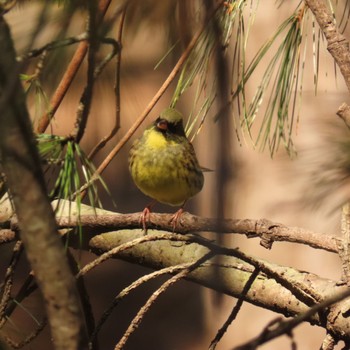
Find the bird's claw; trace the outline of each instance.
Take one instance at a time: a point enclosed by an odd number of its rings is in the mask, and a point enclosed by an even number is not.
[[[173,232],[175,232],[176,227],[179,219],[182,214],[184,211],[183,207],[182,209],[181,207],[172,217],[169,222],[170,223],[172,223]]]
[[[150,215],[151,211],[149,206],[145,207],[140,217],[140,225],[142,225],[143,230],[146,235],[147,233],[147,223],[151,222],[150,221]]]

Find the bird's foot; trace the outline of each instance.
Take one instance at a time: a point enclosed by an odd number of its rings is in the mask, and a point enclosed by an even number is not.
[[[173,231],[174,232],[175,232],[176,226],[180,217],[184,211],[185,210],[181,207],[172,217],[169,222],[170,223],[172,223]]]
[[[142,225],[143,230],[146,235],[147,233],[147,223],[151,222],[150,221],[150,216],[151,210],[150,206],[146,206],[143,211],[140,217],[140,225]]]

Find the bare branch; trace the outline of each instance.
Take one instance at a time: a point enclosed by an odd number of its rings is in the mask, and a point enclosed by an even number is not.
[[[258,276],[253,282],[251,287],[243,297],[246,301],[282,314],[288,317],[302,315],[292,322],[293,326],[305,321],[318,325],[327,329],[337,338],[349,341],[350,327],[345,311],[349,309],[350,300],[346,299],[332,307],[331,312],[326,307],[347,297],[350,292],[347,287],[338,285],[336,281],[331,281],[309,273],[291,268],[284,267],[254,258],[248,263],[240,258],[229,256],[223,256],[219,265],[213,266],[211,261],[188,275],[187,279],[215,290],[236,297],[241,296],[247,282],[254,270],[253,263],[265,269],[264,273],[260,271]],[[160,241],[144,242],[124,251],[113,257],[139,264],[150,268],[157,269],[190,262],[208,253],[213,243],[207,241],[206,246],[201,243],[179,242],[175,245],[168,241]],[[133,240],[143,236],[141,230],[124,230],[95,236],[89,243],[91,249],[97,254],[101,254]],[[320,300],[310,303],[310,307],[296,297],[290,289],[281,284],[283,278],[292,281],[303,289],[320,296]],[[155,235],[159,234],[149,230],[148,235]],[[278,283],[275,276],[280,276]]]
[[[25,102],[25,96],[18,77],[19,70],[9,28],[4,18],[0,15],[0,42],[4,51],[0,58],[0,86],[1,92],[0,139],[0,151],[3,171],[6,175],[7,183],[14,205],[18,220],[21,233],[20,234],[27,257],[35,274],[36,279],[44,298],[46,310],[51,328],[53,341],[56,349],[76,349],[87,344],[79,301],[75,285],[75,281],[71,273],[66,259],[63,245],[58,236],[54,214],[49,201],[43,175]]]
[[[176,228],[176,233],[185,234],[193,232],[212,232],[227,233],[244,234],[249,238],[260,237],[262,244],[265,248],[271,248],[274,241],[283,241],[304,244],[315,248],[337,253],[339,245],[342,244],[342,240],[335,235],[323,234],[297,227],[289,227],[282,224],[263,219],[254,220],[252,219],[224,219],[220,222],[215,218],[204,218],[185,212],[181,215]],[[96,230],[100,232],[110,230],[140,228],[139,220],[141,213],[133,213],[131,214],[95,215],[82,215],[79,219],[74,217],[59,217],[57,221],[59,228],[72,228],[79,224],[86,229]],[[173,232],[173,227],[170,221],[172,214],[164,214],[152,213],[150,219],[148,226],[149,229],[158,229]],[[18,227],[14,219],[11,226],[14,230]]]
[[[116,108],[115,115],[115,120],[114,125],[109,134],[103,137],[95,146],[91,151],[88,156],[89,159],[92,159],[107,143],[110,140],[115,136],[120,127],[120,114],[121,110],[120,91],[120,79],[121,73],[120,75],[121,65],[121,53],[120,51],[117,57],[115,77],[115,85],[114,89],[115,95],[115,104]],[[122,41],[123,31],[127,9],[127,3],[124,9],[121,16],[119,25],[118,29],[117,40],[121,47],[122,45]]]
[[[186,268],[190,267],[191,263],[185,263],[187,264],[182,264],[166,268],[153,272],[141,277],[125,288],[116,296],[112,303],[104,313],[96,326],[95,330],[91,336],[91,340],[95,339],[102,326],[114,309],[124,297],[125,297],[133,290],[145,283],[160,276],[167,274],[172,274],[180,272]]]
[[[78,46],[74,55],[62,78],[60,83],[55,92],[51,100],[49,112],[44,114],[40,119],[36,131],[39,133],[43,133],[46,129],[61,103],[73,81],[84,59],[88,49],[88,41],[82,41]],[[96,20],[99,24],[108,9],[111,0],[100,0],[98,6],[100,14],[99,18]]]
[[[322,302],[312,307],[305,312],[290,320],[285,320],[277,322],[264,329],[262,333],[257,337],[250,341],[240,346],[234,348],[234,350],[252,350],[265,343],[280,336],[285,334],[289,334],[292,330],[303,322],[309,320],[314,314],[318,312],[323,311],[328,307],[350,296],[350,289],[347,289],[339,293],[336,293]]]
[[[140,324],[146,313],[154,303],[159,296],[163,293],[171,286],[180,280],[187,277],[190,273],[199,267],[208,260],[212,257],[212,253],[209,252],[203,256],[189,266],[184,268],[174,276],[168,280],[158,289],[154,292],[152,294],[143,307],[141,307],[137,314],[130,324],[128,328],[121,339],[116,346],[114,350],[120,350],[124,349],[124,347],[131,334],[137,329]]]
[[[252,273],[247,282],[241,295],[223,326],[219,329],[215,337],[212,341],[209,347],[209,350],[215,350],[217,345],[224,335],[228,328],[237,316],[239,311],[240,310],[243,303],[243,298],[249,290],[251,288],[252,284],[257,277],[259,273],[259,269],[255,269]]]
[[[330,53],[339,67],[349,91],[350,91],[350,58],[349,43],[343,34],[340,33],[337,27],[332,14],[326,4],[328,2],[324,0],[304,0],[307,5],[313,13],[321,29],[324,34],[328,44],[327,48]]]

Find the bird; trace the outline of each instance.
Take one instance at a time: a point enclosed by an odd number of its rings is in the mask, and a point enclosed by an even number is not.
[[[135,140],[130,150],[129,157],[129,170],[132,178],[137,187],[146,195],[155,200],[143,210],[140,220],[146,233],[146,220],[150,220],[150,210],[155,201],[172,206],[180,206],[180,209],[172,216],[173,231],[175,230],[177,222],[183,211],[183,207],[188,200],[202,190],[204,179],[202,169],[199,164],[193,146],[187,138],[184,130],[182,113],[170,107],[163,110],[155,121],[147,127],[140,138]]]

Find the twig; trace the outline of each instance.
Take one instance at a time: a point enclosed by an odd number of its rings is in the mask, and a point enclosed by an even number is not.
[[[48,112],[43,115],[40,119],[36,129],[36,133],[43,133],[46,129],[61,103],[76,75],[85,56],[87,52],[88,46],[88,42],[85,40],[80,43],[69,64],[50,102],[50,107]],[[97,25],[101,22],[110,4],[111,0],[100,0],[98,5],[100,17],[97,20]]]
[[[116,346],[114,350],[119,350],[123,349],[126,343],[130,336],[139,326],[146,313],[154,303],[159,296],[167,290],[167,289],[178,281],[184,278],[203,263],[211,258],[214,255],[210,252],[201,258],[193,263],[188,267],[184,269],[180,272],[165,282],[160,288],[155,291],[147,301],[144,306],[140,309],[135,317],[130,324],[128,328],[121,339]]]
[[[97,145],[93,148],[88,156],[89,159],[92,159],[107,143],[111,139],[115,136],[120,127],[120,114],[121,110],[120,95],[120,80],[121,58],[121,51],[117,57],[116,65],[115,84],[114,92],[115,90],[115,102],[116,106],[115,117],[115,123],[112,129],[109,134],[102,138]],[[122,35],[125,21],[127,6],[125,6],[122,13],[118,29],[117,40],[122,47]]]
[[[36,329],[31,333],[23,340],[19,342],[16,342],[14,341],[5,334],[2,334],[2,337],[12,348],[17,349],[23,348],[24,346],[28,344],[39,335],[44,328],[47,324],[47,320],[45,317],[40,323]]]
[[[196,243],[208,248],[213,255],[225,255],[235,257],[244,261],[253,266],[260,271],[264,272],[268,276],[274,279],[283,286],[294,294],[294,296],[307,305],[313,305],[322,298],[317,292],[307,287],[305,283],[298,283],[287,275],[284,271],[277,271],[264,262],[235,249],[223,247],[209,241],[199,236],[192,235],[190,236],[178,235],[180,234],[158,233],[160,234],[146,235],[120,245],[106,252],[89,264],[82,268],[76,277],[78,277],[85,274],[106,260],[126,250],[134,247],[139,244],[146,242],[164,240],[185,242],[188,243]]]
[[[112,303],[104,313],[96,326],[95,330],[91,336],[91,340],[94,340],[103,325],[114,309],[124,297],[125,297],[133,290],[145,283],[160,276],[167,274],[172,274],[177,273],[182,270],[189,267],[192,264],[188,263],[177,265],[164,268],[160,270],[153,272],[141,277],[125,288],[115,297]]]
[[[321,300],[326,300],[340,291],[350,290],[346,287],[337,285],[335,281],[323,278],[311,273],[281,266],[259,260],[256,265],[253,259],[248,263],[240,259],[237,251],[230,252],[228,248],[220,247],[214,253],[228,255],[220,264],[219,277],[213,274],[213,267],[204,265],[193,274],[188,275],[187,279],[193,282],[234,297],[239,298],[247,281],[254,270],[253,266],[262,266],[261,272],[244,300],[254,305],[268,309],[288,317],[294,317],[308,310],[307,306],[295,297],[294,292],[271,276],[266,267],[274,271],[276,275],[295,281],[296,285],[305,285],[307,289],[311,289],[321,294]],[[127,252],[114,257],[115,259],[119,259],[155,269],[178,263],[181,256],[181,262],[190,262],[193,257],[197,259],[207,253],[211,248],[205,248],[206,244],[210,246],[211,242],[202,240],[201,243],[191,243],[190,238],[187,243],[173,245],[166,241],[153,242],[132,248]],[[348,320],[343,310],[348,308],[350,300],[346,300],[333,306],[330,313],[324,312],[312,315],[307,321],[311,324],[328,329],[340,340],[349,341]],[[141,230],[124,230],[117,232],[113,232],[94,237],[90,241],[89,245],[92,251],[98,254],[143,235]],[[197,236],[191,236],[191,241],[195,240]],[[156,233],[149,231],[149,236]]]
[[[72,136],[76,143],[79,143],[84,134],[90,110],[95,79],[94,80],[95,61],[95,57],[98,46],[97,36],[96,19],[96,3],[93,1],[88,1],[88,11],[89,9],[87,29],[88,37],[87,77],[86,86],[81,97],[79,102],[77,114],[77,118],[75,124],[75,130]]]
[[[253,266],[260,271],[264,272],[268,276],[276,280],[280,284],[290,291],[294,296],[307,305],[313,305],[318,301],[322,300],[322,297],[315,291],[307,287],[305,283],[298,283],[286,273],[288,271],[277,271],[264,262],[253,257],[245,254],[236,249],[228,248],[219,246],[199,236],[186,236],[175,234],[154,234],[156,235],[143,236],[109,250],[91,263],[87,265],[79,272],[78,276],[86,273],[107,259],[110,258],[127,249],[131,249],[138,244],[151,241],[161,240],[180,241],[190,243],[196,243],[208,248],[213,255],[225,255],[235,257],[244,261]]]
[[[34,278],[32,271],[27,277],[20,289],[12,300],[12,302],[8,304],[6,309],[5,311],[5,315],[8,319],[9,318],[16,308],[24,299],[32,294],[38,288]]]
[[[350,296],[350,289],[346,289],[345,291],[338,293],[334,294],[334,296],[328,298],[321,303],[317,304],[310,308],[305,312],[295,317],[290,320],[281,321],[277,324],[275,323],[273,327],[268,327],[264,329],[260,335],[248,342],[240,346],[234,348],[234,350],[251,350],[256,349],[257,346],[260,346],[265,343],[282,335],[290,333],[292,329],[296,328],[299,325],[303,322],[308,320],[315,314],[321,311],[325,310],[332,305]]]
[[[11,291],[13,283],[13,276],[20,257],[23,250],[22,242],[18,241],[15,245],[13,249],[13,253],[8,267],[4,278],[4,282],[1,287],[0,316],[0,329],[7,320],[5,311],[8,306],[11,296]]]
[[[212,341],[209,347],[209,350],[214,350],[221,339],[226,332],[229,326],[230,326],[237,316],[240,309],[244,301],[244,298],[251,287],[254,281],[257,277],[259,273],[259,271],[256,267],[250,276],[242,291],[241,297],[237,300],[237,302],[234,307],[229,316],[222,327],[219,329],[215,337]]]
[[[170,235],[166,233],[161,234],[153,235],[152,236],[148,235],[138,238],[114,248],[103,254],[99,256],[99,257],[83,267],[76,276],[76,279],[84,275],[91,270],[99,265],[106,260],[116,255],[121,252],[131,248],[141,243],[153,241],[163,240],[167,240],[186,241],[186,237],[179,235]]]
[[[47,51],[51,51],[61,47],[67,46],[84,41],[88,39],[88,34],[85,32],[81,34],[76,36],[63,39],[50,42],[39,48],[35,49],[32,50],[22,55],[17,57],[17,61],[19,62],[39,56],[44,52]]]

